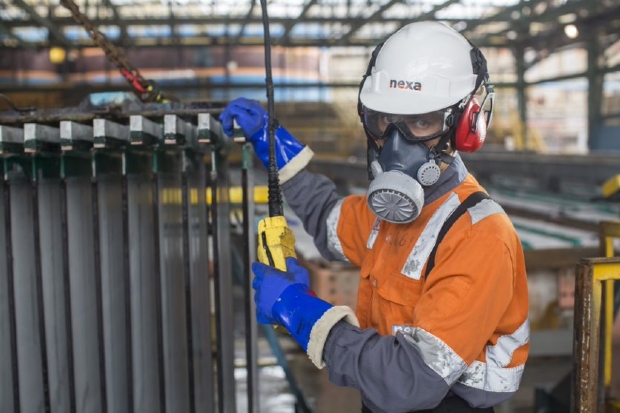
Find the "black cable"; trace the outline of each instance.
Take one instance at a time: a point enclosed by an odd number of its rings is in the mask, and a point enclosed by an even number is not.
[[[264,30],[264,45],[265,57],[266,85],[268,124],[269,154],[268,183],[268,204],[270,217],[283,216],[282,196],[279,182],[279,178],[275,150],[275,133],[276,123],[274,115],[274,89],[272,75],[270,34],[266,0],[260,0],[262,11],[262,19]]]

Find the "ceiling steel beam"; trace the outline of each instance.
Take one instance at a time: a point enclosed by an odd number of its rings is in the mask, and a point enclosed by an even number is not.
[[[527,64],[528,69],[558,49],[572,45],[582,44],[588,36],[592,35],[591,30],[596,27],[598,34],[610,34],[618,31],[617,26],[611,23],[620,20],[620,5],[615,5],[617,6],[599,10],[594,14],[583,17],[578,17],[573,23],[580,29],[580,35],[574,39],[570,39],[564,35],[564,25],[558,25],[551,29],[530,38],[519,39],[516,41],[539,52],[535,59]],[[541,54],[540,51],[546,51],[546,54]],[[609,46],[602,44],[603,48]]]
[[[582,9],[590,3],[590,0],[585,0],[583,1],[573,1],[554,8],[548,8],[542,13],[535,16],[535,19],[530,18],[509,22],[509,28],[493,33],[496,36],[502,36],[507,35],[510,31],[514,31],[518,34],[520,30],[527,29],[529,32],[529,23],[542,21],[556,24],[564,28],[565,24],[560,24],[557,20],[560,16],[576,12]]]
[[[461,20],[466,22],[467,26],[460,33],[471,33],[473,29],[481,25],[494,22],[501,22],[510,21],[513,12],[521,10],[524,7],[529,5],[522,0],[517,4],[509,7],[501,8],[498,12],[483,18],[478,19],[466,20]]]
[[[132,40],[132,45],[140,47],[155,47],[175,44],[181,47],[194,47],[198,45],[219,45],[228,44],[251,45],[263,45],[264,41],[262,36],[245,37],[239,36],[232,41],[223,34],[215,36],[178,37],[174,39],[137,37]],[[123,20],[124,25],[151,25],[155,24],[176,26],[182,24],[211,24],[215,22],[226,24],[236,24],[263,23],[260,19],[253,16],[250,10],[245,16],[237,18],[191,17],[183,17],[152,19],[147,20],[132,18]],[[486,33],[480,37],[465,34],[477,47],[508,47],[515,42],[526,42],[527,47],[539,49],[548,47],[552,40],[544,40],[545,34],[524,37],[524,39],[509,40],[506,36],[509,29],[491,33]],[[279,17],[271,19],[272,24],[284,24],[286,36],[282,36],[277,43],[284,47],[320,47],[341,46],[340,39],[327,38],[291,38],[290,31],[286,32],[286,27],[293,27],[292,19]],[[306,15],[311,6],[318,2],[315,0],[310,0],[296,20],[303,22],[332,23],[338,22],[342,24],[362,27],[369,20],[357,18],[337,18]],[[523,21],[556,21],[560,15],[576,11],[590,0],[569,1],[565,6],[551,9],[537,15],[523,16]],[[465,20],[469,25],[465,33],[481,24],[499,21],[512,21],[512,12],[519,11],[528,4],[522,2],[517,5],[505,8],[480,20]],[[448,0],[416,18],[383,18],[382,21],[404,25],[412,21],[432,18],[436,12],[457,2],[459,0]],[[346,45],[353,46],[371,47],[380,42],[381,38],[358,38],[345,36]],[[33,19],[5,21],[1,22],[9,32],[12,27],[35,26]],[[40,42],[27,42],[33,47],[66,46],[62,41],[51,35],[48,40]],[[44,19],[54,27],[74,26],[75,22],[72,18]],[[108,25],[119,25],[112,17],[92,19],[95,26]],[[579,42],[564,39],[561,30],[564,26],[558,23],[554,27],[561,38],[553,42],[566,41],[558,47]],[[617,8],[609,7],[597,13],[605,13],[607,17],[619,14]],[[91,41],[79,41],[71,46],[78,48],[92,47]],[[589,25],[591,15],[577,18],[576,24]],[[14,48],[22,46],[20,44],[0,45],[0,48]],[[372,16],[379,17],[382,11],[376,11]],[[123,47],[122,40],[113,42]],[[448,18],[447,22],[457,22]],[[615,30],[611,26],[606,30]],[[585,31],[580,26],[580,31]]]
[[[238,33],[230,43],[233,44],[238,44],[240,39],[243,35],[246,26],[250,23],[256,3],[254,0],[250,0],[250,7],[245,17],[244,18]]]
[[[168,11],[170,22],[169,26],[170,30],[170,38],[173,39],[173,44],[177,44],[180,38],[177,34],[175,20],[176,22],[176,17],[174,13],[172,3],[169,3],[168,7]]]
[[[212,46],[223,46],[230,45],[230,41],[225,36],[215,37],[209,37],[205,36],[201,37],[151,38],[132,37],[132,47],[146,48],[169,47],[173,46],[180,48],[194,48]],[[288,48],[306,47],[340,47],[333,40],[328,38],[318,39],[294,38],[277,45]],[[380,39],[376,38],[366,38],[362,39],[356,38],[349,40],[346,46],[353,47],[374,47],[379,43]],[[507,47],[507,44],[498,44],[494,40],[492,34],[479,39],[475,43],[477,47],[487,47],[492,48]],[[264,46],[264,39],[261,35],[256,37],[243,37],[238,45],[243,46]],[[50,41],[43,42],[29,42],[29,44],[36,48],[46,48],[58,45],[58,42]],[[72,44],[71,48],[79,50],[93,47],[93,43],[89,41],[85,41]],[[15,46],[4,45],[0,45],[0,50],[5,49],[15,49]],[[115,40],[114,44],[118,46],[123,46]]]
[[[289,36],[291,31],[297,22],[304,21],[307,13],[309,9],[313,6],[318,3],[318,0],[311,0],[305,4],[300,14],[296,18],[291,20],[287,24],[286,22],[284,32],[281,37],[279,42],[286,41]]]
[[[242,24],[246,21],[245,16],[232,17],[220,16],[208,16],[194,17],[177,16],[173,19],[167,18],[151,18],[147,19],[132,17],[127,17],[123,21],[126,26],[142,26],[165,25],[193,25]],[[464,31],[468,31],[482,24],[497,22],[506,22],[506,17],[515,8],[510,6],[509,10],[504,9],[498,13],[482,19],[468,19],[456,18],[440,19],[444,22],[451,23],[467,22],[468,26]],[[327,24],[340,23],[346,25],[361,26],[368,23],[368,19],[357,17],[340,17],[306,16],[303,20],[296,23],[308,23]],[[32,20],[22,19],[15,19],[2,22],[9,28],[26,27],[36,26]],[[75,26],[75,20],[70,17],[61,17],[50,20],[55,27]],[[416,18],[406,17],[382,17],[381,22],[390,23],[394,22],[403,25],[412,22]],[[103,18],[97,17],[90,20],[95,26],[118,25],[113,18]],[[285,26],[291,23],[292,18],[270,17],[270,24],[280,24]],[[246,23],[262,25],[262,20],[258,17],[253,17]],[[545,21],[540,16],[533,16],[530,21]]]
[[[73,83],[68,83],[49,85],[30,85],[26,86],[17,84],[11,85],[6,85],[2,88],[4,93],[33,92],[67,92],[84,94],[113,91],[125,91],[132,92],[131,86],[124,82],[116,84],[105,83],[95,84],[91,83],[77,85]],[[167,91],[171,92],[183,90],[207,89],[210,90],[233,89],[255,89],[264,90],[265,86],[265,82],[248,83],[212,82],[207,78],[195,79],[182,83],[169,85],[158,83],[159,87],[164,93]],[[275,83],[274,86],[279,90],[283,89],[330,88],[359,88],[359,82],[333,82],[323,83],[317,82],[304,84],[296,83]],[[515,87],[515,83],[501,83],[493,85],[497,88]]]
[[[411,22],[428,20],[434,18],[435,13],[443,9],[444,9],[453,4],[460,2],[460,0],[448,0],[443,3],[435,6],[434,8],[429,11],[411,19]],[[397,30],[403,27],[409,23],[401,22]],[[381,41],[385,41],[390,36],[385,36]]]
[[[25,48],[31,50],[35,49],[35,48],[32,44],[25,42],[19,37],[16,35],[1,22],[0,23],[0,34],[4,34],[5,35],[14,41],[15,41],[18,47]]]
[[[49,33],[51,33],[60,44],[66,48],[70,48],[72,45],[60,30],[48,19],[41,16],[35,11],[33,7],[28,4],[23,0],[11,0],[15,5],[20,8],[27,12],[30,16],[39,26],[43,26],[48,29]]]
[[[536,15],[532,9],[533,4],[522,0],[518,4],[508,7],[502,9],[496,13],[482,19],[474,20],[464,20],[467,24],[466,28],[461,31],[470,41],[480,47],[485,47],[482,43],[486,42],[498,47],[509,46],[516,41],[507,38],[507,33],[511,31],[519,31],[519,26],[529,28],[530,23],[537,22],[554,22],[559,16],[577,11],[585,5],[590,4],[592,0],[579,0],[566,3],[562,6],[546,10],[545,12]],[[486,33],[479,37],[474,34],[473,30],[482,25],[497,22],[508,22],[509,28],[499,31],[490,33]],[[515,12],[522,12],[524,7],[529,7],[530,11],[529,15],[524,16],[520,19],[513,19],[512,14]],[[535,38],[535,36],[526,36],[527,39]],[[497,41],[501,38],[504,41]]]
[[[379,8],[373,14],[366,18],[361,18],[356,19],[350,27],[348,32],[340,38],[338,39],[337,44],[342,45],[347,43],[348,39],[350,39],[354,33],[358,31],[362,27],[366,24],[374,21],[380,18],[383,13],[394,5],[400,2],[402,0],[390,0]]]
[[[231,44],[229,39],[224,36],[213,37],[203,36],[197,37],[158,38],[132,37],[132,47],[145,48],[170,47],[171,46],[183,48],[194,48],[210,46],[226,46]],[[334,47],[335,45],[331,39],[315,39],[295,38],[278,45],[289,48],[304,47]],[[261,35],[251,37],[243,37],[236,46],[264,46],[264,39]],[[348,46],[355,47],[367,47],[375,45],[376,39],[356,39],[349,42]],[[74,43],[71,47],[78,50],[93,47],[93,43],[87,39],[78,43]],[[44,48],[52,46],[56,46],[58,42],[50,41],[30,43],[35,47]],[[118,46],[122,46],[116,41],[111,42]],[[4,48],[15,48],[4,45]]]
[[[128,35],[127,28],[126,24],[125,24],[123,19],[118,10],[117,6],[110,0],[101,0],[102,4],[110,8],[112,12],[117,25],[119,26],[121,33],[121,40],[125,39],[126,41],[130,40]]]
[[[251,17],[248,21],[247,16],[205,16],[195,17],[175,16],[174,21],[170,18],[152,17],[146,18],[130,17],[124,18],[122,22],[123,26],[163,26],[173,24],[181,25],[240,24],[255,24],[262,25],[261,17]],[[455,23],[464,22],[468,25],[462,32],[470,32],[475,28],[486,23],[508,22],[511,13],[523,7],[522,5],[505,8],[490,16],[470,19],[456,18],[440,19],[447,23]],[[305,16],[302,21],[296,21],[292,24],[309,23],[327,24],[338,23],[360,27],[369,22],[368,19],[357,17],[339,17]],[[13,19],[3,21],[7,28],[28,27],[36,26],[31,19]],[[70,17],[59,17],[48,21],[58,28],[69,26],[75,26],[75,20]],[[382,17],[381,22],[405,25],[419,18],[403,17]],[[96,26],[117,26],[120,24],[112,18],[93,17],[90,21]],[[269,21],[273,24],[290,25],[293,19],[284,17],[270,17]],[[544,22],[549,20],[549,15],[543,14],[539,15],[526,17],[528,21]],[[562,10],[569,14],[574,7],[569,9],[553,9],[558,10],[558,14],[563,14]],[[583,8],[590,0],[585,0],[579,3]]]

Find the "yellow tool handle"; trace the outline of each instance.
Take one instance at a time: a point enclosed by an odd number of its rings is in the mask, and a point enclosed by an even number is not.
[[[282,271],[286,271],[286,258],[291,257],[296,258],[295,247],[295,239],[294,234],[287,225],[286,220],[284,216],[276,216],[262,219],[258,224],[258,240],[257,257],[259,262],[272,266]]]

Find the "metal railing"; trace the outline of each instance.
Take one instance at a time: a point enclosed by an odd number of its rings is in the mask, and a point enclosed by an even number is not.
[[[177,104],[97,116],[60,110],[38,115],[0,116],[0,162],[3,170],[0,191],[0,366],[0,412],[236,412],[235,392],[233,319],[228,156],[232,143],[221,133],[221,126],[212,116],[214,108]],[[256,329],[248,282],[246,317],[248,369],[256,363]],[[247,200],[252,184],[244,167],[244,223],[253,222],[252,202]],[[248,404],[256,406],[256,371],[248,373]],[[246,264],[253,258],[254,247],[250,241],[243,248]],[[253,240],[252,226],[246,225],[245,239]]]
[[[575,322],[573,352],[573,394],[571,411],[582,413],[604,412],[606,408],[605,403],[611,383],[612,374],[611,367],[613,322],[614,318],[614,282],[620,281],[620,257],[613,257],[613,238],[620,238],[620,222],[605,221],[600,223],[600,241],[602,258],[582,259],[577,266],[575,296]]]

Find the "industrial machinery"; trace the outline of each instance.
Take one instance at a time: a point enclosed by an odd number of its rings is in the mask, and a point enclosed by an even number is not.
[[[173,103],[111,108],[95,113],[75,108],[29,112],[0,113],[0,160],[3,170],[0,192],[0,295],[0,333],[4,364],[0,374],[0,411],[32,411],[40,408],[55,411],[187,411],[213,411],[217,399],[220,412],[235,412],[235,394],[232,319],[232,279],[229,246],[229,220],[227,154],[232,144],[221,132],[221,126],[212,115],[222,108],[208,103],[184,104]],[[215,335],[211,331],[210,278],[215,282]],[[206,192],[211,192],[213,204],[207,209]]]

